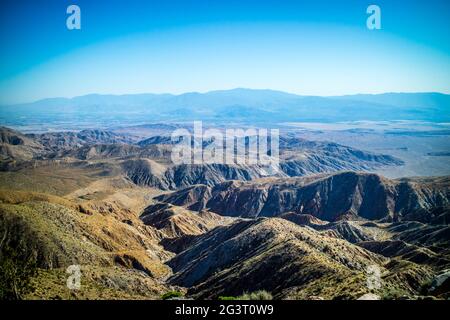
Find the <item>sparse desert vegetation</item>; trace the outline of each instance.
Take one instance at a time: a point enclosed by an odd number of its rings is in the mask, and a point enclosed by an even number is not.
[[[55,133],[26,135],[3,128],[1,144],[8,147],[13,142],[14,152],[5,153],[1,163],[0,180],[1,299],[210,299],[233,300],[308,299],[356,299],[369,296],[384,299],[448,299],[449,238],[448,230],[450,180],[446,177],[390,179],[368,171],[381,166],[398,166],[402,163],[393,157],[369,153],[334,144],[313,142],[300,138],[282,138],[280,150],[283,170],[273,177],[263,176],[259,167],[231,165],[172,165],[168,159],[172,145],[161,136],[140,140],[126,134],[94,130],[76,133]],[[67,267],[80,265],[81,287],[77,290],[67,288]],[[378,267],[380,286],[370,289],[367,284],[368,268]]]

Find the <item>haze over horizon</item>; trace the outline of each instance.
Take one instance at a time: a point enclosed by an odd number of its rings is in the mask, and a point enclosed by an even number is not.
[[[135,1],[131,4],[118,1],[76,1],[81,9],[81,30],[68,30],[65,23],[69,1],[50,1],[46,7],[29,0],[19,1],[6,0],[1,3],[1,25],[0,42],[9,44],[0,48],[0,105],[29,102],[52,97],[73,97],[92,93],[103,94],[167,93],[202,92],[239,87],[252,88],[267,88],[304,95],[325,96],[395,92],[450,92],[450,31],[446,27],[450,17],[449,2],[440,0],[422,1],[409,1],[407,5],[383,0],[377,1],[382,13],[382,30],[368,30],[366,25],[368,1],[348,1],[337,3],[323,0],[312,3],[304,1],[286,1],[282,3],[271,1],[231,1],[211,4],[205,1],[177,1],[157,2]]]
[[[0,107],[17,105],[38,103],[43,101],[60,99],[69,100],[86,97],[95,96],[104,96],[119,97],[132,96],[155,95],[179,96],[195,94],[204,95],[220,92],[234,92],[240,90],[254,92],[273,92],[286,94],[301,97],[313,97],[330,98],[341,97],[364,96],[380,96],[392,94],[429,94],[450,95],[450,92],[435,92],[437,91],[429,92],[388,92],[372,93],[362,92],[349,94],[331,95],[311,95],[280,90],[274,90],[269,88],[265,88],[233,87],[235,88],[223,89],[216,89],[204,91],[189,91],[177,93],[169,92],[149,92],[127,93],[98,93],[94,92],[71,96],[57,96],[45,97],[35,100],[22,102],[6,105],[0,105]]]

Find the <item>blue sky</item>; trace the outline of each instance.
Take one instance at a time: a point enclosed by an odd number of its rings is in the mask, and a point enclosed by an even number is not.
[[[267,88],[309,95],[333,95],[361,93],[436,91],[450,93],[450,2],[445,0],[411,1],[346,0],[336,1],[230,0],[226,1],[186,0],[181,1],[55,0],[1,0],[0,5],[0,104],[26,102],[49,97],[69,97],[92,93],[116,94],[149,92],[160,93],[164,92],[175,93],[244,87],[253,88]],[[366,8],[371,4],[379,4],[382,14],[382,30],[367,30],[366,25]],[[69,31],[66,27],[66,9],[72,3],[81,7],[82,29]]]

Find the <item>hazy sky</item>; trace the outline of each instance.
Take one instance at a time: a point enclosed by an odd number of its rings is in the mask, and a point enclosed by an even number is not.
[[[199,0],[165,1],[109,0],[1,0],[0,8],[0,104],[25,102],[50,97],[69,97],[92,93],[176,93],[245,87],[252,88],[267,88],[308,95],[333,95],[361,93],[436,91],[450,93],[450,0],[409,1],[321,0],[301,1]],[[379,4],[382,15],[382,30],[367,30],[366,25],[366,10],[369,4]],[[66,9],[72,3],[81,7],[81,30],[67,30],[66,25]]]

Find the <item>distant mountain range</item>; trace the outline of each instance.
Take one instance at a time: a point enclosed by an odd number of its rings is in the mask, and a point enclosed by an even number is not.
[[[54,98],[42,100],[32,103],[0,107],[0,121],[7,125],[15,120],[23,123],[30,119],[44,119],[48,121],[67,121],[89,117],[95,121],[104,118],[116,120],[156,121],[167,120],[179,121],[192,120],[273,122],[288,121],[329,121],[384,120],[422,120],[438,122],[450,121],[450,95],[438,93],[391,93],[371,95],[363,94],[331,97],[305,96],[270,90],[237,89],[216,91],[204,93],[186,93],[178,95],[165,94],[102,95],[94,94],[70,98]]]

